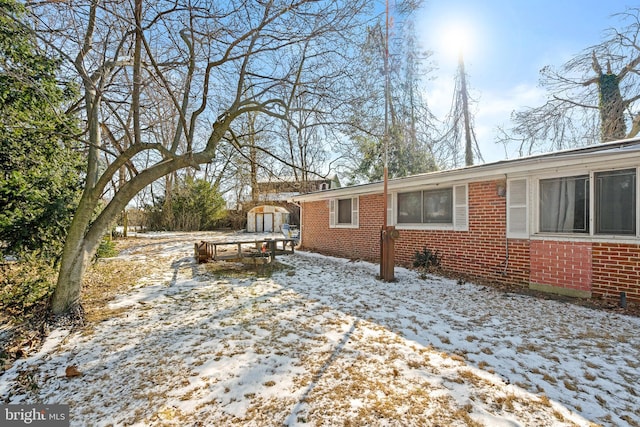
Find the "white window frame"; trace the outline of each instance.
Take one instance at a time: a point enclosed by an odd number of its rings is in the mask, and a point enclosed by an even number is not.
[[[592,205],[593,192],[592,194],[593,173],[585,172],[584,170],[572,173],[557,175],[552,175],[536,176],[532,184],[535,186],[535,193],[531,195],[533,196],[532,209],[532,214],[531,216],[533,233],[548,236],[572,236],[578,238],[590,237],[592,233],[593,212]],[[541,181],[566,178],[573,178],[576,177],[587,177],[589,181],[588,195],[589,199],[589,203],[587,207],[589,216],[589,220],[587,226],[589,231],[585,232],[560,232],[542,231],[540,222],[541,220],[540,212],[541,186]]]
[[[589,235],[594,238],[600,238],[612,240],[629,239],[636,239],[640,237],[640,210],[640,195],[639,188],[640,190],[639,178],[640,168],[633,166],[621,166],[617,167],[613,167],[596,169],[589,171],[590,181],[590,208],[590,231]],[[596,233],[596,202],[595,185],[596,187],[595,177],[596,173],[610,172],[624,170],[628,170],[631,169],[635,170],[635,178],[636,184],[635,188],[636,230],[636,234],[616,234]]]
[[[329,200],[329,228],[359,228],[359,197],[345,197],[343,198],[337,198]],[[350,198],[351,202],[351,222],[347,224],[348,223],[338,223],[338,200],[345,200]]]
[[[469,197],[467,184],[455,185],[439,187],[426,187],[404,191],[394,192],[391,199],[392,203],[391,211],[388,211],[388,216],[389,224],[394,224],[396,229],[413,230],[445,230],[468,231],[469,218],[468,207],[468,199]],[[450,188],[452,192],[452,222],[448,223],[399,223],[397,218],[398,204],[398,194],[407,192],[420,191],[426,191],[442,189],[446,189]],[[456,197],[456,195],[463,191],[464,191],[464,198]]]
[[[537,191],[532,196],[531,206],[533,207],[531,219],[534,225],[533,237],[552,236],[563,240],[580,241],[629,241],[635,243],[640,236],[640,168],[633,165],[626,165],[622,164],[603,168],[598,168],[586,170],[584,169],[558,174],[546,174],[533,177]],[[589,175],[589,233],[544,232],[540,231],[540,220],[539,216],[540,202],[540,180],[560,178]],[[596,213],[595,186],[595,176],[597,173],[622,170],[635,169],[636,173],[636,234],[597,234],[595,229]]]

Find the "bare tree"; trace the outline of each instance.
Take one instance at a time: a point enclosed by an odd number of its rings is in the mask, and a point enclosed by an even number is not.
[[[401,2],[395,13],[405,21],[396,21],[393,28],[395,35],[390,42],[389,73],[389,88],[387,101],[389,122],[388,167],[389,176],[396,177],[435,170],[437,166],[435,156],[436,120],[429,109],[421,88],[422,80],[431,70],[429,60],[431,52],[421,50],[416,40],[414,28],[408,16],[417,6],[406,2]],[[384,26],[379,22],[369,28],[367,41],[361,46],[363,61],[363,71],[357,78],[356,88],[359,95],[350,112],[351,121],[344,131],[350,143],[344,146],[345,156],[351,161],[347,168],[355,181],[368,181],[382,179],[383,171],[385,104],[384,59],[386,43]]]
[[[541,85],[546,88],[548,94],[546,103],[540,107],[528,108],[513,113],[512,118],[514,125],[511,129],[503,130],[499,142],[510,144],[516,143],[520,156],[543,150],[554,150],[636,136],[640,130],[640,116],[637,102],[640,98],[640,8],[631,8],[622,13],[614,15],[619,21],[619,27],[606,30],[603,43],[589,47],[556,70],[548,65],[541,70]]]
[[[468,86],[464,60],[462,50],[458,54],[458,68],[455,80],[453,98],[450,110],[445,120],[445,131],[437,143],[442,164],[447,167],[457,167],[461,166],[463,157],[465,166],[470,166],[474,164],[474,158],[483,162],[484,160],[479,148],[473,126],[473,117],[470,110],[470,105],[475,102],[470,95]]]
[[[37,34],[66,61],[67,72],[77,75],[84,97],[78,104],[86,123],[87,160],[85,189],[67,236],[57,284],[52,300],[52,312],[62,313],[78,305],[82,278],[105,232],[133,197],[152,182],[185,168],[198,169],[215,157],[219,144],[230,135],[237,120],[248,114],[262,114],[280,120],[288,120],[290,95],[299,89],[291,65],[300,60],[296,46],[310,44],[317,46],[340,39],[344,44],[359,26],[358,16],[369,3],[363,0],[263,0],[251,1],[231,0],[224,2],[183,0],[145,2],[139,1],[72,1],[35,3],[31,6]],[[336,50],[319,49],[318,65],[344,59],[335,57]],[[160,116],[159,99],[169,99],[170,111]],[[115,175],[127,181],[108,191]],[[127,174],[119,175],[120,169],[132,164]],[[166,131],[156,132],[158,126],[167,127]]]

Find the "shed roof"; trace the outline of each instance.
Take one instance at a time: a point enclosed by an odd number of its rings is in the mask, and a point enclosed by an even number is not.
[[[249,214],[258,213],[289,213],[289,211],[285,208],[280,206],[268,205],[261,205],[253,208],[248,212]]]

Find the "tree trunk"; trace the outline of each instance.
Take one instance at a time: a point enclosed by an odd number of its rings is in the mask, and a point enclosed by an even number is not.
[[[598,85],[600,98],[601,134],[602,142],[606,142],[625,138],[626,134],[626,127],[624,117],[624,104],[620,90],[620,81],[618,76],[610,72],[600,75]]]
[[[90,221],[101,198],[101,192],[95,189],[85,189],[67,236],[61,262],[60,271],[51,302],[51,309],[54,314],[58,314],[68,311],[79,303],[80,293],[83,275],[95,255],[101,240],[126,206],[143,188],[155,181],[175,171],[191,166],[207,163],[214,157],[215,147],[229,127],[235,116],[230,114],[223,120],[216,123],[208,142],[207,148],[201,152],[193,155],[188,154],[176,157],[157,164],[143,171],[122,186],[94,221]],[[111,165],[115,168],[120,166]]]
[[[95,253],[100,242],[99,238],[90,238],[84,233],[91,219],[95,205],[89,202],[90,197],[85,196],[81,201],[71,225],[66,239],[58,276],[57,284],[51,299],[51,309],[54,314],[59,314],[69,310],[79,303],[81,285],[83,276]]]

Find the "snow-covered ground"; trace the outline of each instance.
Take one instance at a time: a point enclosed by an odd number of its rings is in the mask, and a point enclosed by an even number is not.
[[[103,425],[279,425],[425,425],[554,426],[575,425],[640,426],[640,319],[611,312],[598,311],[566,303],[501,292],[491,288],[434,277],[421,278],[417,272],[396,268],[397,283],[376,281],[377,265],[300,252],[277,259],[287,266],[266,277],[235,274],[220,275],[193,261],[193,245],[202,235],[161,235],[144,240],[118,257],[154,265],[153,273],[110,304],[123,312],[82,332],[52,331],[40,352],[15,363],[0,379],[0,399],[6,403],[70,403],[72,426]],[[83,375],[69,378],[64,370],[74,365]],[[207,240],[230,236],[206,235]]]

